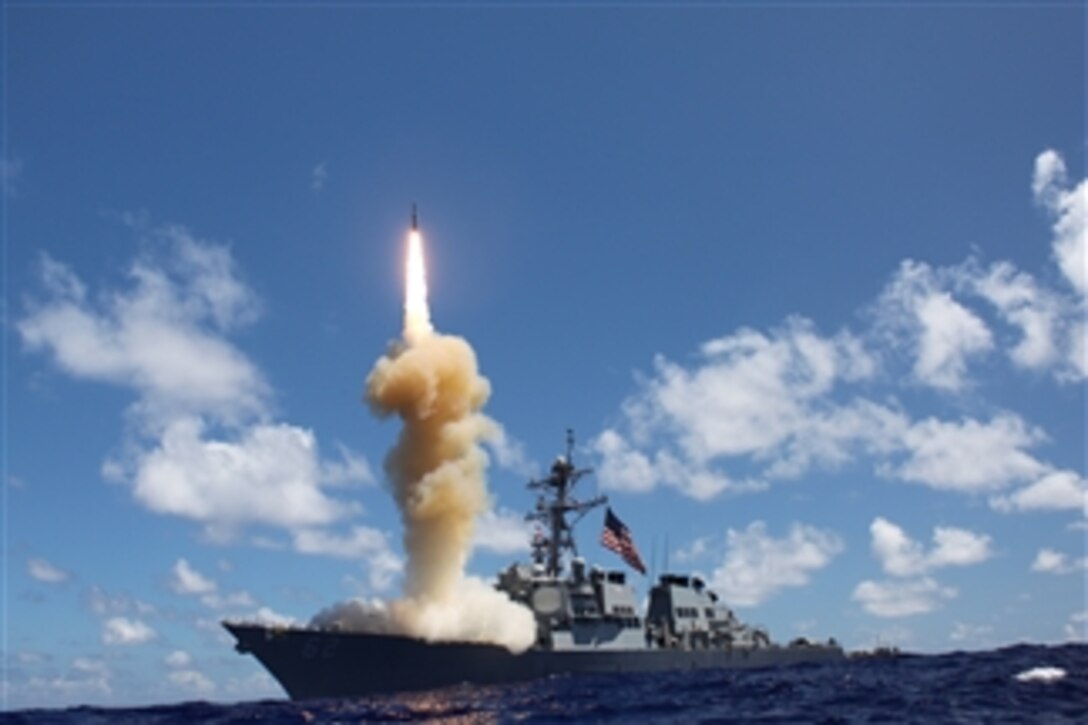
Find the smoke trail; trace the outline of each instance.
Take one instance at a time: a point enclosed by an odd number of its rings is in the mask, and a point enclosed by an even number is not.
[[[483,477],[487,459],[477,443],[488,433],[489,421],[479,411],[490,393],[488,381],[478,374],[475,353],[462,338],[430,333],[403,349],[378,361],[367,382],[367,401],[378,416],[396,414],[404,421],[398,442],[385,459],[385,468],[405,526],[405,544],[409,557],[406,580],[406,594],[410,597],[449,597],[466,560],[476,517],[486,510],[488,501]]]
[[[464,338],[436,333],[430,321],[421,240],[414,229],[409,238],[403,343],[399,343],[377,361],[366,382],[366,400],[372,411],[382,417],[397,415],[403,424],[397,443],[385,458],[385,469],[404,524],[404,543],[408,559],[404,598],[386,606],[356,601],[324,611],[314,620],[323,626],[397,632],[433,639],[494,642],[519,652],[535,640],[535,621],[531,612],[481,581],[467,578],[464,573],[477,517],[489,507],[485,476],[487,457],[479,443],[498,430],[497,424],[480,412],[490,393],[490,383],[479,373],[475,351]]]

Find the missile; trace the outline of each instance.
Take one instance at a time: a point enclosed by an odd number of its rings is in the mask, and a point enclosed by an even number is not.
[[[411,222],[413,231],[418,231],[418,227],[417,208],[415,203],[413,201],[412,207]]]

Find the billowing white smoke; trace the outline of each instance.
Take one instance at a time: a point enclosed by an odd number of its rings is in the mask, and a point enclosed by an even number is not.
[[[314,626],[404,634],[435,640],[493,642],[518,652],[530,647],[536,636],[535,620],[531,612],[480,580],[466,577],[464,571],[477,518],[489,507],[485,476],[487,458],[479,443],[498,429],[496,424],[480,412],[490,393],[490,383],[479,373],[474,351],[465,339],[435,332],[430,322],[419,236],[413,231],[410,241],[404,339],[377,361],[366,383],[366,402],[378,416],[398,415],[404,424],[398,441],[385,459],[385,469],[403,521],[407,565],[404,598],[387,604],[357,600],[339,604],[316,615]]]

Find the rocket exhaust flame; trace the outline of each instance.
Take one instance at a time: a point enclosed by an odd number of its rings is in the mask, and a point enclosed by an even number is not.
[[[406,266],[406,289],[404,309],[404,341],[411,345],[433,332],[427,296],[428,296],[426,273],[421,233],[414,228],[409,232]]]
[[[413,226],[408,239],[403,345],[397,345],[377,361],[366,382],[366,402],[378,417],[398,416],[404,423],[398,440],[383,464],[403,522],[406,555],[405,597],[386,605],[356,601],[339,604],[316,615],[314,625],[414,635],[432,640],[496,642],[516,652],[528,648],[537,636],[533,613],[481,581],[464,576],[477,517],[489,508],[485,474],[488,458],[479,443],[499,431],[499,425],[480,412],[490,393],[489,381],[479,373],[475,353],[465,339],[435,332],[430,320],[422,242],[413,214]]]

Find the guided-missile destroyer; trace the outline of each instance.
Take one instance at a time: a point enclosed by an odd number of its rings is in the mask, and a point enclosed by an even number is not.
[[[576,499],[572,489],[591,470],[577,468],[573,462],[573,435],[568,431],[566,455],[558,457],[547,476],[527,484],[539,495],[534,509],[525,517],[543,525],[531,543],[532,562],[512,565],[499,574],[495,587],[532,611],[536,622],[536,642],[527,650],[517,654],[500,645],[450,641],[429,641],[401,635],[350,631],[317,626],[280,626],[228,621],[223,624],[237,640],[236,650],[254,655],[294,699],[358,696],[433,689],[462,683],[497,684],[561,674],[638,672],[720,668],[747,668],[843,660],[846,654],[833,639],[821,644],[798,639],[787,645],[775,644],[764,629],[747,625],[695,575],[664,573],[650,589],[646,611],[642,613],[625,571],[589,567],[577,553],[570,514],[578,519],[607,501],[602,495],[582,502]],[[609,510],[602,542],[618,552],[635,568],[642,567],[628,533]]]

